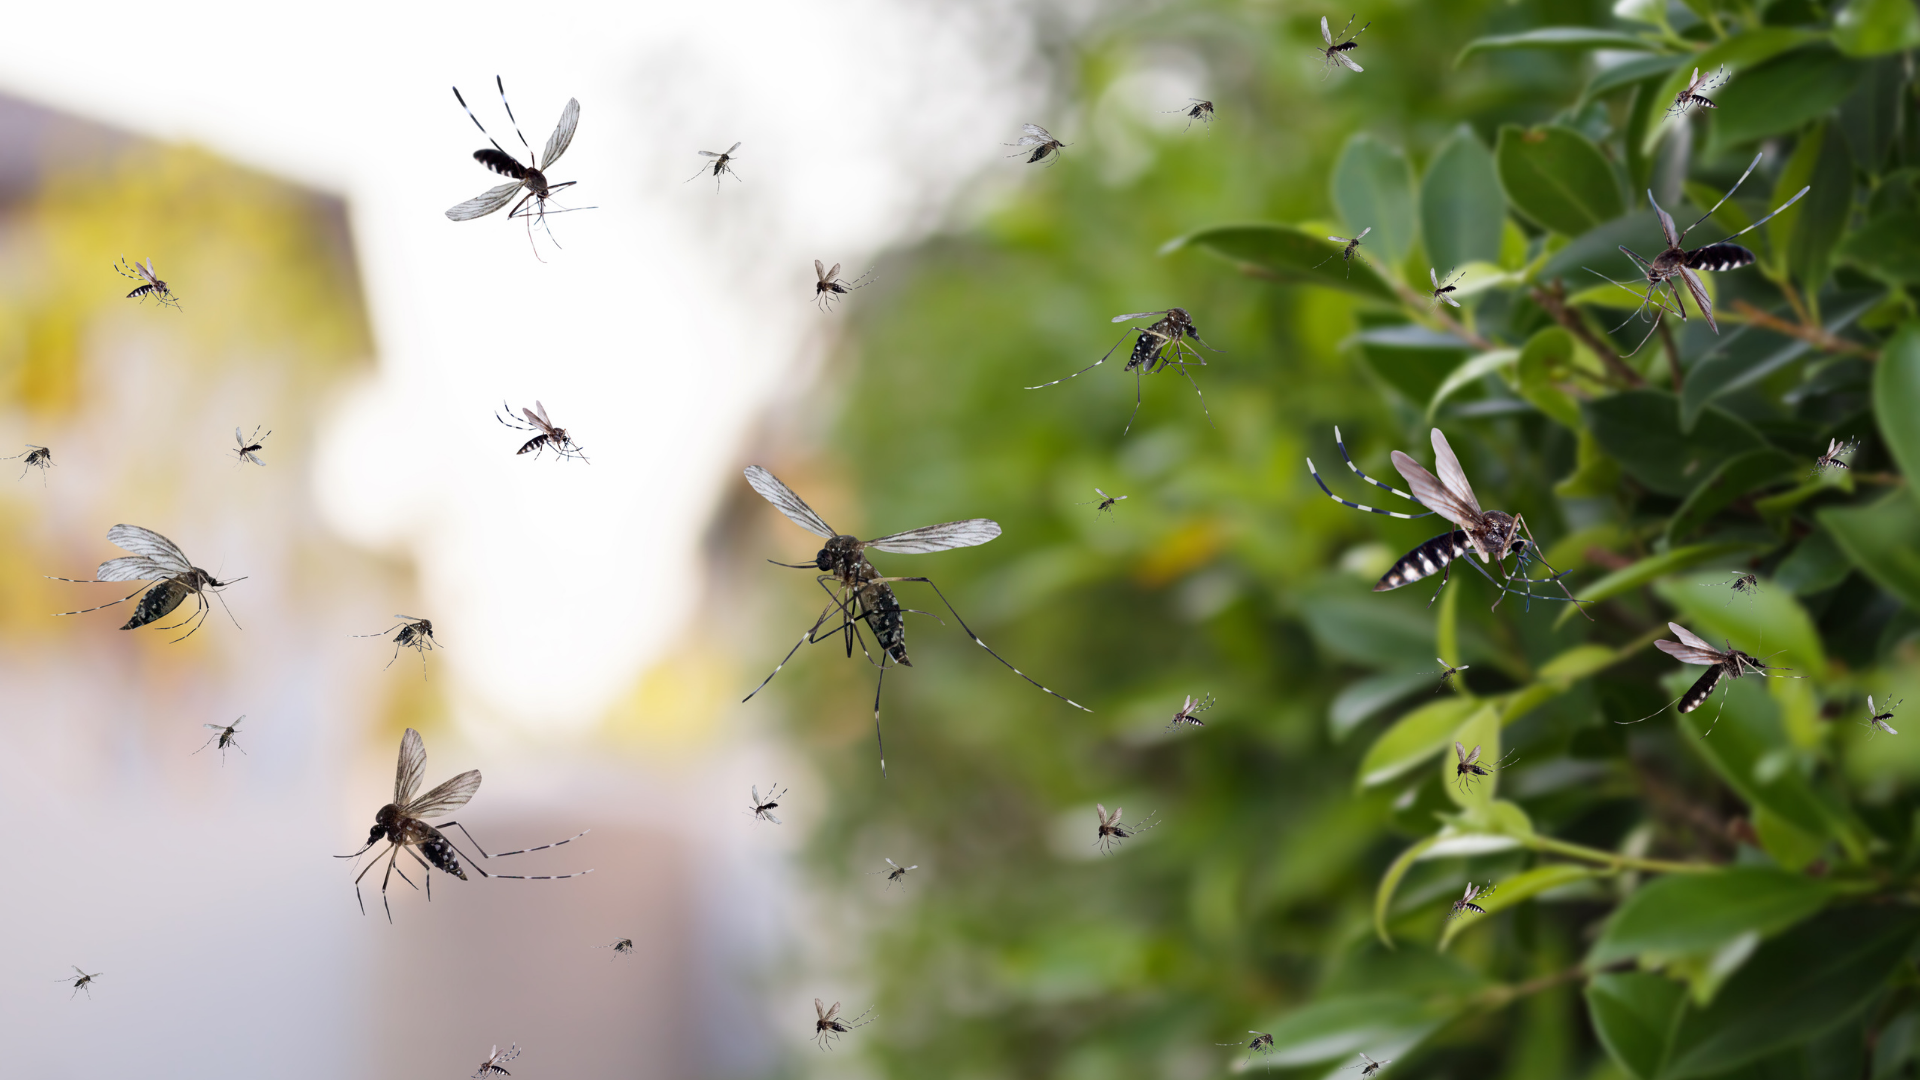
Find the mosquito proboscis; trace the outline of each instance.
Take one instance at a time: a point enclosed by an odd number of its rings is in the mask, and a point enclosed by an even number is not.
[[[554,424],[548,417],[541,402],[537,400],[532,409],[522,407],[521,412],[528,422],[523,424],[511,419],[512,409],[503,400],[503,408],[507,409],[506,417],[496,412],[496,419],[512,430],[538,433],[520,447],[516,454],[521,455],[533,451],[537,460],[543,450],[552,449],[560,459],[576,458],[589,464],[582,447],[572,440],[567,430]]]
[[[529,164],[522,165],[493,139],[464,100],[457,87],[452,88],[456,98],[492,146],[473,152],[473,158],[492,171],[511,178],[514,182],[497,186],[474,198],[456,205],[444,213],[453,221],[471,220],[488,215],[507,205],[524,189],[525,194],[509,213],[509,218],[526,218],[530,245],[540,259],[531,231],[536,222],[547,231],[550,239],[559,247],[546,220],[546,214],[594,207],[558,208],[550,211],[547,204],[557,192],[575,185],[577,181],[551,183],[544,174],[569,147],[579,122],[580,104],[571,97],[564,107],[556,127],[537,160],[519,129],[507,101],[502,80],[497,74],[496,83],[502,102],[517,135],[529,154]]]
[[[123,256],[115,268],[123,277],[142,283],[127,294],[127,298],[145,299],[151,297],[164,306],[173,306],[180,311],[177,299],[171,291],[167,282],[157,276],[150,256],[143,264],[137,261],[129,264]]]
[[[1138,334],[1123,370],[1136,373],[1136,406],[1122,435],[1129,433],[1142,402],[1142,377],[1175,366],[1188,378],[1203,406],[1203,413],[1211,427],[1211,419],[1202,394],[1187,365],[1207,366],[1199,352],[1184,344],[1189,339],[1208,349],[1214,348],[1203,341],[1187,309],[1176,307],[1162,310],[1126,314],[1114,317],[1109,322],[1116,323],[1154,317],[1155,322],[1145,327],[1130,327],[1099,360],[1069,375],[1048,383],[1025,387],[1030,390],[1050,387],[1070,380],[1103,364],[1126,338],[1127,334]]]
[[[730,164],[743,142],[737,141],[727,151],[721,152],[697,151],[701,156],[711,159],[684,183],[710,173],[716,180],[716,194],[721,190],[720,178],[724,175],[732,175],[738,182],[742,182]]]
[[[1054,137],[1044,128],[1036,124],[1029,123],[1021,125],[1025,134],[1015,143],[1004,144],[1020,148],[1016,154],[1008,157],[1027,156],[1027,163],[1037,163],[1051,156],[1056,163],[1062,156],[1060,152],[1067,144]]]
[[[48,575],[49,579],[80,583],[97,583],[139,581],[149,583],[124,598],[86,609],[54,614],[61,616],[90,613],[142,596],[134,614],[121,629],[126,631],[152,623],[174,611],[189,595],[196,599],[196,613],[183,621],[160,629],[171,630],[192,622],[194,628],[173,641],[181,641],[195,633],[211,609],[206,598],[210,593],[218,598],[220,590],[246,577],[220,581],[205,571],[192,565],[179,547],[159,533],[140,527],[119,523],[108,530],[108,541],[134,554],[105,561],[98,566],[95,579],[72,579]]]
[[[1350,35],[1351,23],[1357,19],[1357,14],[1350,17],[1349,21],[1337,37],[1331,32],[1328,17],[1322,16],[1319,26],[1326,46],[1317,50],[1322,56],[1326,70],[1323,74],[1323,79],[1338,66],[1344,66],[1356,73],[1364,71],[1348,54],[1357,47],[1357,38],[1370,27],[1370,22],[1362,26],[1361,30]]]

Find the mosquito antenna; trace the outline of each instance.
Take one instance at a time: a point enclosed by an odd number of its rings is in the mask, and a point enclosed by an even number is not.
[[[464,100],[456,85],[453,89],[457,99],[476,126],[488,139],[491,144],[503,154],[507,153],[487,131]]]
[[[504,91],[504,85],[501,78],[497,73],[496,82],[505,109],[514,127],[516,132],[525,147],[529,150],[530,160],[537,161],[525,139],[517,127],[517,121],[514,117]]]

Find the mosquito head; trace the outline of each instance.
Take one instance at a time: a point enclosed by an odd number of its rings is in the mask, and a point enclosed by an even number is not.
[[[378,842],[394,832],[400,816],[399,807],[395,804],[390,803],[383,806],[376,814],[376,824],[370,829],[369,844]]]

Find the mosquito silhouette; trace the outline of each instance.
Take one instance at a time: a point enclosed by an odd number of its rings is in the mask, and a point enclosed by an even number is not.
[[[78,975],[71,977],[64,977],[55,981],[62,983],[70,984],[74,987],[74,991],[70,999],[81,991],[85,989],[91,999],[90,983],[104,973],[87,974],[77,966],[72,966]]]
[[[720,178],[724,175],[732,175],[738,182],[742,182],[731,166],[732,161],[742,142],[738,141],[725,152],[697,151],[701,156],[712,159],[709,163],[703,164],[699,170],[684,183],[710,173],[716,180],[716,194],[721,190]]]
[[[1111,514],[1116,502],[1125,500],[1130,497],[1126,495],[1110,496],[1101,489],[1094,487],[1099,499],[1080,502],[1076,505],[1088,505],[1097,502],[1098,504],[1096,512]]]
[[[509,213],[510,218],[526,218],[530,246],[540,259],[531,231],[536,222],[547,231],[550,239],[559,247],[547,222],[548,204],[556,193],[578,182],[551,183],[544,174],[568,148],[579,123],[580,104],[570,97],[537,162],[508,105],[502,80],[497,74],[496,83],[505,110],[529,156],[529,164],[522,165],[489,134],[464,100],[457,87],[452,88],[457,100],[492,146],[473,152],[473,158],[490,170],[513,179],[511,183],[499,185],[444,212],[453,221],[467,221],[488,215],[512,203],[517,195],[526,191]],[[553,212],[594,207],[556,208]]]
[[[1482,747],[1478,745],[1469,753],[1460,742],[1455,741],[1457,760],[1454,774],[1457,782],[1463,791],[1471,789],[1474,783],[1481,779],[1492,776],[1495,772],[1508,766],[1518,749],[1510,751],[1506,758],[1497,763],[1480,763]]]
[[[1191,695],[1186,695],[1183,705],[1168,724],[1169,730],[1182,726],[1203,727],[1204,723],[1198,718],[1198,714],[1212,708],[1215,703],[1214,695],[1208,693],[1202,698],[1196,698]]]
[[[1116,323],[1147,318],[1157,318],[1150,326],[1129,328],[1099,360],[1069,375],[1048,383],[1025,387],[1030,390],[1050,387],[1070,380],[1103,364],[1130,334],[1138,335],[1122,372],[1136,373],[1136,406],[1122,435],[1129,433],[1142,402],[1142,377],[1169,368],[1176,368],[1188,378],[1203,406],[1203,414],[1212,426],[1202,393],[1186,365],[1207,366],[1200,353],[1184,343],[1189,340],[1211,349],[1204,341],[1186,308],[1174,308],[1115,316],[1109,322]]]
[[[96,583],[141,581],[149,583],[122,599],[85,609],[54,614],[61,616],[90,613],[142,596],[133,616],[120,629],[129,630],[150,624],[173,612],[189,595],[196,599],[196,613],[179,623],[160,628],[167,631],[193,622],[193,628],[173,641],[183,640],[197,631],[210,611],[207,595],[218,596],[220,589],[246,578],[219,581],[205,571],[192,565],[177,545],[154,531],[121,523],[108,530],[108,541],[134,554],[105,561],[98,566],[95,579],[72,579],[48,575],[48,579],[79,583]]]
[[[904,879],[909,872],[919,868],[918,864],[910,866],[902,866],[893,862],[890,858],[883,858],[890,868],[886,870],[869,872],[869,877],[873,874],[885,874],[889,886]]]
[[[390,633],[396,634],[392,640],[396,647],[387,667],[397,660],[399,650],[410,647],[419,653],[423,667],[423,679],[425,675],[425,652],[434,650],[437,645],[431,620],[407,615],[394,615],[403,621],[385,631],[364,635],[351,635],[358,638],[383,637]]]
[[[1124,808],[1119,806],[1109,816],[1102,804],[1095,803],[1099,822],[1095,844],[1104,853],[1109,853],[1122,842],[1154,827],[1157,823],[1152,815],[1133,826],[1124,826],[1121,821]]]
[[[1391,1059],[1380,1061],[1376,1061],[1362,1051],[1358,1055],[1363,1061],[1347,1067],[1359,1069],[1362,1080],[1369,1080],[1373,1077],[1386,1065],[1391,1063]]]
[[[127,294],[127,298],[144,299],[152,297],[164,306],[173,306],[180,311],[177,299],[169,288],[168,283],[157,276],[150,257],[143,264],[139,262],[128,263],[123,256],[115,268],[123,277],[142,283]]]
[[[1693,108],[1718,109],[1717,103],[1705,96],[1705,91],[1714,89],[1726,82],[1727,78],[1725,66],[1723,65],[1704,81],[1698,68],[1693,69],[1691,80],[1677,95],[1674,102],[1666,112],[1670,116],[1684,115]]]
[[[1815,464],[1815,472],[1823,472],[1835,469],[1848,469],[1850,459],[1859,447],[1858,439],[1841,440],[1837,439],[1830,439],[1827,451],[1818,458]],[[33,464],[30,457],[29,464]]]
[[[1870,693],[1867,697],[1867,712],[1868,718],[1864,725],[1870,728],[1870,736],[1875,731],[1882,731],[1888,734],[1898,735],[1897,730],[1892,727],[1889,722],[1894,716],[1894,711],[1904,700],[1891,702],[1882,709],[1876,706],[1873,697]]]
[[[1365,70],[1348,55],[1357,45],[1357,38],[1370,26],[1370,22],[1362,27],[1359,32],[1348,35],[1352,22],[1356,19],[1356,15],[1349,18],[1349,22],[1337,38],[1331,32],[1328,18],[1323,16],[1319,24],[1326,47],[1315,50],[1322,55],[1324,66],[1323,79],[1338,66],[1344,66],[1357,74]]]
[[[554,424],[548,417],[541,402],[537,400],[533,409],[522,408],[521,412],[528,422],[524,424],[511,420],[512,409],[503,400],[503,408],[507,409],[506,417],[496,412],[496,419],[513,431],[538,432],[515,452],[518,456],[533,451],[537,460],[543,450],[552,449],[559,459],[577,458],[589,464],[581,447],[571,439],[567,430]]]
[[[237,727],[246,718],[244,714],[231,725],[203,724],[203,727],[215,732],[199,749],[193,752],[196,755],[217,741],[218,747],[221,753],[223,767],[225,751],[230,747],[241,751],[245,755],[245,751],[237,742]]]
[[[1329,235],[1327,240],[1345,245],[1343,249],[1315,264],[1315,270],[1336,256],[1342,258],[1346,268],[1347,275],[1350,279],[1351,263],[1361,245],[1363,238],[1372,230],[1370,225],[1352,238]]]
[[[43,475],[43,486],[45,486],[46,470],[54,464],[51,459],[51,451],[46,447],[35,444],[25,444],[29,449],[21,454],[17,454],[0,460],[8,460],[25,459],[23,470],[20,479],[24,479],[26,472],[35,467],[41,468]]]
[[[1457,282],[1464,277],[1464,270],[1455,276],[1451,270],[1450,277],[1444,281],[1439,277],[1435,268],[1430,267],[1430,279],[1432,283],[1430,308],[1437,309],[1441,302],[1459,309],[1461,305],[1453,295],[1457,290]]]
[[[820,998],[815,998],[817,1018],[814,1035],[820,1049],[827,1050],[839,1036],[872,1022],[870,1008],[851,1020],[838,1018],[840,1003],[836,1002],[830,1007],[825,1006]]]
[[[273,434],[271,430],[262,436],[258,425],[252,436],[243,437],[240,428],[236,427],[234,431],[237,447],[236,451],[237,457],[236,463],[250,462],[258,466],[264,467],[265,463],[258,453],[262,448],[263,439]]]
[[[1476,887],[1469,881],[1461,898],[1452,902],[1448,920],[1470,913],[1485,915],[1485,909],[1479,904],[1494,892],[1495,886],[1491,883],[1483,887]]]
[[[786,794],[787,789],[781,788],[776,790],[777,785],[770,785],[769,791],[763,799],[755,786],[750,787],[751,798],[750,809],[755,818],[778,825],[782,823],[771,811],[780,805],[778,800]]]
[[[1792,669],[1771,666],[1729,644],[1725,650],[1715,649],[1708,642],[1671,620],[1667,625],[1680,641],[1659,640],[1654,642],[1655,647],[1683,663],[1708,666],[1708,671],[1677,699],[1654,713],[1635,721],[1615,721],[1622,724],[1639,723],[1658,715],[1677,702],[1682,715],[1699,709],[1722,682],[1753,674],[1769,677],[1804,678],[1800,676],[1780,676],[1772,673]],[[1702,735],[1710,735],[1724,709],[1725,694],[1708,729]]]
[[[1215,106],[1212,101],[1203,99],[1190,98],[1190,105],[1179,109],[1169,110],[1169,112],[1185,115],[1189,121],[1184,130],[1190,130],[1192,123],[1196,121],[1202,122],[1205,126],[1210,126],[1215,117]]]
[[[1021,148],[1017,153],[1008,157],[1019,157],[1025,155],[1029,164],[1041,162],[1051,157],[1055,163],[1060,159],[1062,149],[1068,145],[1053,136],[1044,128],[1036,124],[1029,123],[1021,125],[1025,134],[1015,143],[1004,144]]]
[[[856,289],[864,286],[873,272],[871,268],[859,277],[850,281],[839,278],[841,264],[835,263],[830,269],[825,267],[821,260],[815,259],[817,280],[813,299],[823,312],[831,309],[832,304]]]
[[[1459,685],[1459,675],[1470,668],[1470,665],[1450,665],[1442,658],[1436,658],[1436,662],[1441,665],[1442,670],[1439,674],[1440,682],[1433,693],[1437,693],[1448,686],[1450,682],[1458,689]]]
[[[629,955],[633,952],[635,947],[633,939],[629,938],[623,938],[609,944],[595,947],[604,948],[612,950],[613,955],[610,959],[623,955]]]
[[[478,1078],[490,1076],[506,1076],[511,1075],[503,1064],[518,1056],[517,1042],[505,1051],[501,1051],[497,1044],[493,1046],[489,1056],[479,1067],[473,1077]]]

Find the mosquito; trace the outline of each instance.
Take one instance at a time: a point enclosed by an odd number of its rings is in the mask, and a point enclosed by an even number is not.
[[[1470,913],[1485,915],[1485,910],[1477,901],[1482,902],[1494,892],[1496,886],[1491,883],[1483,887],[1476,887],[1469,881],[1461,898],[1452,902],[1448,920]]]
[[[1450,665],[1442,658],[1436,658],[1436,662],[1441,665],[1442,670],[1439,674],[1440,683],[1434,692],[1436,694],[1448,686],[1451,681],[1457,690],[1459,686],[1459,675],[1470,668],[1470,665]]]
[[[425,869],[429,902],[431,898],[431,872],[436,869],[463,880],[469,880],[460,860],[463,854],[441,830],[458,826],[482,858],[489,859],[558,847],[586,835],[587,829],[564,840],[531,848],[487,854],[461,823],[452,820],[436,828],[424,819],[442,815],[465,805],[479,788],[482,778],[478,769],[461,773],[422,795],[416,795],[423,777],[426,755],[422,739],[416,729],[407,728],[400,745],[393,801],[379,809],[366,846],[354,853],[335,857],[356,859],[384,839],[391,846],[380,854],[387,856],[387,870],[382,883],[382,898],[390,923],[392,918],[386,891],[403,849]],[[469,858],[470,866],[483,877],[523,880],[557,880],[581,876],[592,870],[560,875],[507,875],[490,873]],[[355,877],[356,897],[365,915],[359,882],[381,861],[378,855]],[[398,871],[403,881],[412,886],[403,869]]]
[[[1730,592],[1726,603],[1730,604],[1735,594],[1746,593],[1751,604],[1753,596],[1757,594],[1759,583],[1757,575],[1753,573],[1739,570],[1729,570],[1729,574],[1735,575],[1734,580],[1730,582],[1720,582],[1702,583],[1701,587],[1718,587],[1722,585],[1730,585]]]
[[[517,431],[539,432],[516,452],[519,456],[533,450],[538,460],[540,453],[547,449],[553,450],[559,459],[577,458],[590,464],[584,455],[583,448],[573,441],[566,430],[553,424],[548,417],[539,399],[532,409],[522,408],[521,412],[529,423],[522,424],[512,419],[512,409],[503,401],[503,406],[507,411],[505,418],[496,412],[496,419],[509,428]]]
[[[1152,815],[1133,826],[1123,826],[1121,822],[1123,807],[1117,807],[1110,817],[1102,804],[1096,803],[1099,822],[1095,844],[1104,853],[1109,853],[1122,842],[1154,827],[1157,823]]]
[[[1897,735],[1899,733],[1888,722],[1894,715],[1894,711],[1904,700],[1888,703],[1883,710],[1876,706],[1873,698],[1870,693],[1867,697],[1867,708],[1868,719],[1864,725],[1871,729]]]
[[[883,857],[890,869],[883,871],[874,871],[869,874],[885,874],[889,886],[904,879],[908,872],[919,869],[918,864],[910,866],[902,866],[893,862],[890,858]]]
[[[1430,267],[1430,279],[1432,283],[1430,308],[1436,309],[1442,302],[1455,308],[1460,308],[1461,304],[1451,295],[1457,291],[1457,282],[1464,277],[1464,270],[1455,276],[1450,270],[1450,277],[1444,281],[1437,276],[1437,269]]]
[[[1182,114],[1188,117],[1189,122],[1185,129],[1190,129],[1192,122],[1198,121],[1210,126],[1215,117],[1215,104],[1209,100],[1194,98],[1189,98],[1190,105],[1168,112]]]
[[[1857,439],[1840,440],[1831,438],[1826,452],[1817,459],[1815,466],[1815,472],[1824,472],[1835,468],[1846,469],[1850,467],[1848,461],[1858,449],[1859,443]],[[29,464],[33,464],[33,459],[29,456]]]
[[[1113,508],[1117,502],[1125,500],[1130,497],[1126,495],[1116,496],[1109,495],[1095,486],[1095,490],[1100,499],[1080,502],[1076,505],[1087,505],[1098,502],[1096,513],[1106,513],[1111,514]]]
[[[1323,15],[1320,25],[1325,47],[1317,50],[1322,56],[1326,71],[1323,75],[1323,79],[1341,64],[1357,74],[1365,69],[1352,60],[1348,53],[1357,47],[1357,37],[1370,27],[1370,22],[1362,27],[1360,31],[1349,36],[1348,31],[1357,15],[1353,15],[1338,37],[1331,33],[1328,18]]]
[[[1345,264],[1347,276],[1350,277],[1351,263],[1361,245],[1363,238],[1372,230],[1369,225],[1353,238],[1348,238],[1332,235],[1327,236],[1328,241],[1344,244],[1344,248],[1315,265],[1312,269],[1317,269],[1336,256],[1342,258]]]
[[[825,1006],[821,999],[815,998],[817,1017],[814,1037],[821,1050],[830,1049],[832,1044],[839,1036],[872,1022],[870,1008],[851,1020],[838,1018],[840,1003],[836,1002],[830,1007]]]
[[[786,794],[787,789],[781,788],[776,791],[776,785],[770,785],[769,791],[763,799],[755,786],[750,787],[751,797],[750,810],[757,819],[771,822],[777,825],[783,823],[771,811],[781,804],[777,801]]]
[[[633,939],[629,938],[622,938],[613,943],[595,947],[611,949],[615,957],[632,954],[635,947]]]
[[[507,1051],[501,1051],[495,1044],[488,1058],[482,1062],[473,1077],[478,1078],[495,1075],[500,1076],[512,1075],[502,1064],[513,1059],[519,1055],[516,1042]]]
[[[1414,492],[1409,494],[1369,477],[1354,464],[1336,427],[1335,440],[1349,469],[1363,481],[1423,506],[1461,527],[1424,542],[1395,563],[1372,589],[1376,592],[1390,591],[1440,571],[1444,590],[1453,562],[1472,552],[1481,562],[1466,562],[1501,589],[1502,600],[1516,578],[1523,583],[1547,580],[1560,585],[1567,601],[1582,605],[1558,580],[1564,575],[1545,562],[1522,517],[1495,511],[1482,511],[1455,454],[1438,427],[1430,431],[1439,479],[1404,453],[1393,451],[1392,461]],[[1348,501],[1332,493],[1308,458],[1309,473],[1329,498],[1349,508],[1404,520],[1414,520],[1425,516],[1388,511]],[[1525,570],[1534,560],[1546,565],[1552,576],[1544,579],[1527,578]],[[1497,580],[1480,564],[1495,563],[1503,580]],[[1505,560],[1512,555],[1518,562],[1512,574],[1505,569]],[[1529,600],[1561,598],[1535,597],[1527,583],[1521,591]]]
[[[1703,80],[1699,69],[1695,67],[1688,85],[1679,92],[1666,114],[1670,116],[1682,116],[1696,106],[1707,109],[1718,109],[1717,104],[1706,96],[1704,92],[1719,87],[1727,81],[1726,69],[1724,65]]]
[[[544,172],[568,149],[578,124],[580,109],[577,99],[570,98],[564,107],[558,123],[534,166],[535,159],[508,105],[502,80],[497,74],[496,83],[505,109],[518,137],[529,152],[529,164],[522,165],[493,139],[473,113],[456,87],[452,89],[458,101],[492,146],[473,152],[473,158],[492,171],[513,179],[512,183],[497,186],[446,211],[446,216],[453,221],[471,220],[488,215],[507,205],[524,189],[526,193],[509,213],[509,218],[527,218],[528,237],[536,258],[540,258],[530,230],[536,222],[546,229],[551,240],[559,247],[546,220],[549,202],[557,192],[574,185],[578,181],[550,184]],[[554,212],[576,209],[586,208],[558,208]]]
[[[82,990],[86,990],[91,998],[90,983],[104,973],[87,974],[77,966],[72,966],[78,975],[71,977],[64,977],[55,981],[71,984],[74,988],[74,992],[70,999]]]
[[[1729,645],[1724,651],[1715,649],[1707,642],[1671,620],[1667,625],[1680,641],[1657,640],[1654,646],[1682,663],[1708,666],[1709,670],[1676,700],[1681,714],[1689,713],[1702,706],[1724,679],[1737,679],[1749,673],[1770,677],[1803,678],[1799,676],[1775,676],[1772,672],[1792,669],[1771,666],[1752,656]],[[1725,698],[1723,694],[1721,704],[1703,737],[1710,734],[1724,708]],[[1661,710],[1635,721],[1615,723],[1629,724],[1642,722],[1666,710],[1664,705]]]
[[[1199,397],[1210,427],[1212,422],[1202,394],[1187,367],[1189,363],[1206,366],[1201,354],[1184,343],[1187,338],[1208,349],[1186,308],[1175,308],[1121,315],[1110,319],[1112,323],[1158,317],[1147,327],[1130,327],[1101,358],[1088,366],[1058,380],[1025,388],[1031,390],[1060,384],[1103,364],[1126,338],[1127,334],[1137,334],[1128,360],[1122,370],[1136,373],[1136,406],[1122,435],[1129,433],[1142,402],[1141,378],[1175,366],[1189,379]]]
[[[884,748],[880,728],[880,696],[888,666],[912,666],[905,645],[905,613],[891,587],[893,583],[916,582],[929,584],[969,638],[1023,680],[1083,711],[1093,711],[1031,678],[995,652],[969,628],[932,579],[922,576],[882,576],[865,557],[865,549],[902,554],[928,553],[984,544],[1001,534],[997,522],[980,518],[937,524],[864,541],[835,531],[787,486],[761,466],[748,466],[743,472],[752,488],[798,526],[827,541],[812,563],[775,565],[820,571],[816,581],[832,599],[783,660],[744,700],[749,700],[770,682],[803,645],[831,639],[841,633],[849,659],[856,641],[870,663],[879,668],[874,706],[876,737],[884,777]],[[858,628],[864,620],[883,653],[879,661],[874,661]],[[837,613],[840,623],[822,634],[821,630]]]
[[[137,261],[129,264],[123,256],[115,268],[123,277],[142,283],[127,294],[127,298],[136,298],[143,301],[150,296],[165,306],[173,306],[180,311],[177,299],[169,288],[168,283],[157,276],[150,257],[143,264]]]
[[[258,453],[262,448],[263,439],[272,435],[271,429],[264,436],[260,434],[260,429],[257,425],[253,436],[243,437],[240,428],[236,427],[234,431],[237,447],[236,451],[237,457],[236,463],[247,462],[264,467],[265,463]]]
[[[105,561],[98,566],[96,579],[71,579],[48,575],[48,579],[80,583],[143,581],[151,583],[121,599],[86,609],[57,613],[62,616],[89,613],[119,604],[145,593],[131,618],[120,628],[125,631],[150,624],[174,611],[190,595],[196,599],[196,613],[181,622],[160,628],[167,631],[192,622],[194,628],[173,641],[181,641],[195,633],[211,609],[206,597],[246,577],[220,581],[205,571],[192,565],[178,546],[160,534],[141,527],[123,524],[111,527],[106,536],[111,543],[135,554]]]
[[[742,182],[731,166],[732,158],[743,143],[738,141],[726,151],[718,153],[706,151],[697,151],[702,156],[713,160],[704,165],[684,183],[710,173],[716,180],[716,194],[721,190],[720,178],[724,175],[732,175],[738,182]]]
[[[1364,1080],[1368,1080],[1380,1071],[1385,1065],[1390,1064],[1392,1059],[1381,1061],[1376,1061],[1362,1051],[1358,1055],[1363,1061],[1347,1068],[1360,1068],[1360,1075]]]
[[[1274,1044],[1273,1036],[1269,1033],[1265,1033],[1249,1029],[1248,1033],[1255,1037],[1245,1045],[1251,1054],[1262,1054],[1272,1051]],[[1217,1046],[1229,1046],[1238,1047],[1242,1045],[1237,1041],[1226,1043],[1216,1043]]]
[[[437,645],[431,620],[397,613],[394,617],[404,621],[386,631],[364,635],[351,635],[358,638],[383,637],[390,633],[396,633],[392,640],[396,648],[387,668],[396,661],[399,651],[404,648],[413,648],[420,654],[424,679],[425,669],[424,652],[434,650]]]
[[[25,444],[30,450],[0,460],[14,460],[24,458],[24,466],[20,479],[24,479],[28,470],[35,467],[41,468],[43,475],[43,487],[45,484],[46,470],[54,464],[51,460],[51,451],[46,447],[35,444]]]
[[[229,747],[240,750],[243,754],[247,753],[237,744],[237,728],[245,718],[244,714],[231,725],[203,724],[204,728],[212,730],[216,733],[209,737],[202,747],[192,753],[196,755],[217,741],[224,767],[224,754]]]
[[[1021,125],[1025,134],[1015,143],[1004,144],[1020,148],[1016,154],[1008,157],[1019,157],[1028,153],[1026,148],[1032,147],[1031,153],[1027,157],[1027,164],[1037,163],[1052,156],[1055,162],[1062,156],[1060,152],[1067,144],[1054,137],[1044,128],[1036,124],[1028,123]]]
[[[1198,699],[1190,695],[1186,695],[1183,705],[1168,724],[1169,730],[1185,725],[1202,728],[1205,724],[1198,718],[1198,714],[1212,708],[1216,702],[1213,695],[1209,693]]]
[[[856,279],[843,280],[838,276],[842,265],[838,263],[827,269],[820,260],[815,259],[817,279],[814,300],[823,312],[829,310],[834,302],[864,285],[873,272],[871,268]]]
[[[1472,785],[1480,779],[1492,776],[1495,772],[1509,766],[1518,748],[1509,752],[1507,757],[1496,763],[1480,763],[1482,747],[1478,745],[1469,753],[1460,742],[1455,741],[1457,760],[1454,776],[1462,791],[1471,790]]]

